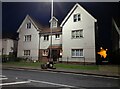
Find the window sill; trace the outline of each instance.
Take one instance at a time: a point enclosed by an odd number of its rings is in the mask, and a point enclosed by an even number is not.
[[[22,41],[25,42],[32,42],[30,41]]]
[[[48,42],[50,40],[43,40],[43,42]]]
[[[72,56],[72,58],[84,58],[84,56]]]
[[[43,57],[47,57],[49,55],[42,55]]]
[[[78,38],[70,38],[73,39],[81,39],[85,37],[80,37]]]
[[[55,40],[60,40],[60,38],[55,38]]]

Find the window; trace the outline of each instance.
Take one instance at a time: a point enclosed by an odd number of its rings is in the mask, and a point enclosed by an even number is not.
[[[24,50],[24,56],[29,56],[30,54],[30,50]]]
[[[42,55],[44,56],[48,56],[48,50],[43,50]]]
[[[83,57],[83,49],[72,49],[72,57]]]
[[[60,37],[59,33],[58,35],[57,33],[55,36],[56,39],[59,39]]]
[[[26,24],[28,30],[29,29],[31,28],[31,23],[30,22]]]
[[[76,38],[74,39],[78,38],[82,38],[83,36],[83,30],[75,30],[73,31],[72,32],[72,38]]]
[[[52,22],[52,27],[57,27],[57,22],[55,21]]]
[[[44,35],[44,41],[48,41],[49,39],[49,35]]]
[[[76,22],[81,20],[81,18],[80,14],[74,14],[73,17],[73,21]]]
[[[31,35],[25,35],[24,37],[24,41],[31,41]]]

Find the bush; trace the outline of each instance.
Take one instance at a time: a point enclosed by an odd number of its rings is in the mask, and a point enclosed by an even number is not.
[[[15,62],[19,62],[23,60],[23,58],[18,57],[14,59]]]

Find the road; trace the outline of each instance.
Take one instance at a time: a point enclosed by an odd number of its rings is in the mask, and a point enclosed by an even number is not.
[[[10,89],[7,87],[51,87],[53,89],[53,88],[58,89],[70,89],[74,88],[85,89],[96,89],[96,86],[98,89],[98,87],[102,89],[106,88],[109,89],[120,89],[118,88],[119,86],[119,80],[118,78],[106,77],[90,75],[76,74],[65,73],[59,72],[41,71],[33,70],[29,70],[19,69],[21,70],[15,69],[16,70],[8,69],[4,69],[3,71],[2,69],[2,74],[0,80],[1,78],[2,82],[0,85],[1,87],[2,85],[3,89]]]

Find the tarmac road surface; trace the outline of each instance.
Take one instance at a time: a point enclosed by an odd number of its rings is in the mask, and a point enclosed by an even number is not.
[[[2,71],[2,75],[0,76],[0,80],[2,80],[2,84],[1,82],[0,86],[4,87],[1,89],[15,89],[15,87],[21,87],[22,89],[26,87],[32,88],[33,89],[33,87],[40,88],[40,89],[43,88],[48,88],[48,87],[52,89],[76,89],[74,88],[83,89],[94,89],[98,88],[103,89],[118,89],[120,88],[119,86],[120,82],[119,84],[119,79],[115,78],[107,77],[98,77],[89,75],[79,74],[65,73],[57,72],[43,71],[29,70],[19,69],[21,70],[15,69],[16,70],[8,69],[3,69]]]

